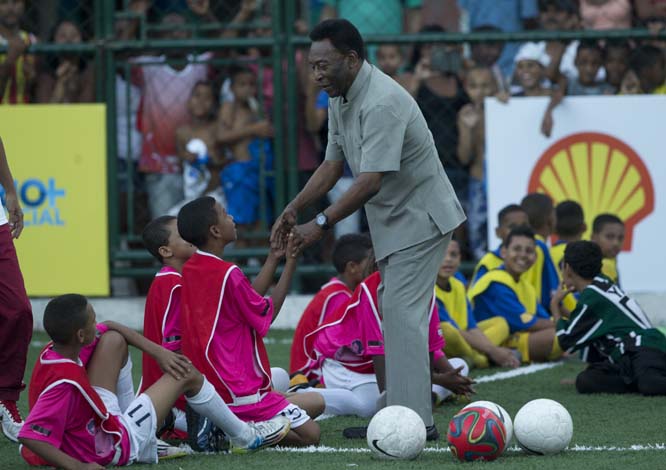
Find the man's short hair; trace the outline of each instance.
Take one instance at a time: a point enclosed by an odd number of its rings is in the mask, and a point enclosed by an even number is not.
[[[584,279],[593,279],[601,272],[603,255],[600,247],[596,243],[589,241],[576,241],[568,243],[565,249],[563,260],[575,273]]]
[[[352,23],[345,19],[329,19],[321,22],[314,27],[308,36],[313,41],[322,41],[326,39],[330,40],[331,44],[340,52],[345,55],[352,51],[356,52],[360,60],[365,60],[365,51],[364,42],[359,31]]]
[[[332,260],[334,266],[337,272],[341,274],[345,271],[346,265],[350,262],[354,262],[358,263],[367,257],[373,248],[372,242],[370,238],[367,234],[347,234],[340,237],[336,242],[333,249]]]
[[[184,205],[180,210],[178,214],[177,223],[178,230],[181,237],[188,242],[197,247],[201,247],[205,245],[209,237],[209,230],[211,226],[217,223],[217,213],[215,209],[216,200],[210,196],[206,196],[195,199]]]
[[[508,248],[513,238],[518,237],[526,237],[535,240],[535,234],[533,230],[529,227],[525,226],[519,226],[511,229],[509,233],[503,242],[503,247]]]
[[[607,224],[619,224],[624,226],[624,222],[617,216],[613,214],[608,213],[604,213],[599,215],[594,218],[592,230],[594,234],[599,234]]]
[[[79,294],[66,294],[54,298],[48,303],[45,309],[43,317],[43,325],[50,338],[56,343],[62,344],[66,344],[70,342],[77,331],[85,327],[88,319],[86,312],[88,303],[87,298]]]
[[[556,220],[555,232],[558,236],[565,237],[573,237],[579,235],[581,232],[585,223],[583,207],[575,201],[571,200],[567,200],[559,203],[555,208]]]
[[[553,202],[550,196],[542,193],[531,193],[522,198],[521,205],[527,214],[529,223],[532,228],[537,231],[546,226],[552,215],[553,207]]]
[[[507,215],[515,212],[519,212],[526,213],[525,209],[519,205],[515,204],[509,204],[500,210],[498,214],[498,225],[501,226],[504,220]]]
[[[170,233],[168,228],[168,224],[177,219],[175,216],[160,216],[147,224],[142,233],[142,240],[145,247],[153,257],[154,257],[161,263],[163,263],[163,259],[159,252],[159,248],[163,246],[167,246]]]

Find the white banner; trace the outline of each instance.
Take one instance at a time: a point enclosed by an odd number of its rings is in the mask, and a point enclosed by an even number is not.
[[[507,204],[518,203],[529,192],[545,192],[557,203],[567,199],[577,200],[583,207],[587,224],[590,229],[595,215],[606,212],[617,214],[626,224],[625,244],[618,260],[618,268],[623,287],[633,292],[666,292],[666,281],[662,275],[666,261],[665,246],[666,222],[666,95],[568,97],[553,111],[554,127],[550,139],[541,134],[540,126],[548,98],[515,98],[505,105],[494,99],[486,99],[486,160],[488,191],[488,234],[491,248],[499,243],[494,234],[497,212]]]

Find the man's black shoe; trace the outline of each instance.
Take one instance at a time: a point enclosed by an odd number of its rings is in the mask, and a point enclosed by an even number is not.
[[[426,440],[429,441],[433,441],[438,440],[440,436],[438,431],[435,425],[434,424],[431,426],[427,426],[426,429],[427,434],[426,435]]]

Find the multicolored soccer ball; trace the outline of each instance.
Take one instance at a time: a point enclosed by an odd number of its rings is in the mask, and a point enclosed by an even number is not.
[[[479,460],[492,461],[499,457],[505,449],[507,443],[505,426],[500,417],[486,407],[467,407],[456,414],[449,423],[447,438],[450,450],[460,461],[470,461]]]
[[[508,447],[510,443],[513,436],[513,424],[512,419],[508,412],[501,406],[495,402],[480,400],[481,401],[476,401],[469,404],[464,407],[463,410],[472,407],[480,407],[487,408],[491,411],[495,413],[502,421],[505,427],[506,433],[506,447]]]
[[[548,399],[536,399],[525,404],[517,413],[514,420],[514,429],[516,440],[521,448],[527,453],[539,455],[546,455],[558,453],[565,449],[571,440],[573,432],[572,418],[566,408],[556,401]]]
[[[422,451],[426,442],[426,428],[422,419],[415,411],[403,406],[394,405],[382,409],[374,415],[369,424],[367,431],[367,442],[369,447],[378,458],[385,459],[410,460],[416,458]]]

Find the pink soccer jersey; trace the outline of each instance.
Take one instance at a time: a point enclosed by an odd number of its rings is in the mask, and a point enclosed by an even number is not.
[[[99,323],[96,326],[97,332],[96,336],[92,343],[82,348],[79,354],[79,357],[85,368],[90,360],[98,343],[101,336],[108,331],[108,327],[105,324]]]
[[[115,452],[113,435],[104,432],[96,423],[93,411],[79,390],[73,384],[63,382],[43,392],[31,410],[19,434],[20,438],[32,439],[48,443],[59,449],[68,455],[82,462],[95,462],[101,465],[107,465],[113,460]],[[121,422],[123,433],[121,443],[121,455],[118,465],[126,465],[130,455],[130,444],[128,434]],[[63,359],[60,355],[50,350],[45,353],[44,358],[50,360]]]
[[[273,304],[272,299],[261,296],[252,287],[249,281],[238,267],[208,253],[197,251],[183,267],[182,317],[183,333],[183,351],[209,379],[237,416],[246,421],[261,421],[273,418],[289,404],[282,394],[271,391],[270,366],[262,339],[267,333],[273,318]],[[209,373],[216,375],[211,379]]]

